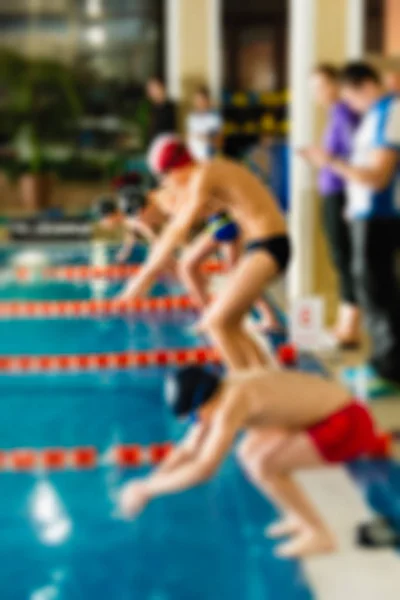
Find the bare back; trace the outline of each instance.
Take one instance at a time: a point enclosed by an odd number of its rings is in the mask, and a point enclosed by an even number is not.
[[[243,429],[252,429],[270,426],[299,430],[304,429],[321,421],[348,405],[351,401],[348,391],[339,384],[316,375],[312,375],[304,373],[257,369],[236,374],[228,378],[225,383],[225,390],[228,394],[222,396],[222,403],[225,397],[230,404],[230,410],[233,402],[236,406],[243,424]],[[232,395],[231,389],[236,390]]]
[[[269,189],[264,186],[259,179],[244,166],[237,162],[227,159],[217,158],[200,167],[208,184],[210,206],[217,202],[221,209],[226,210],[241,227],[244,234],[245,241],[285,233],[286,229],[285,221],[275,198]]]

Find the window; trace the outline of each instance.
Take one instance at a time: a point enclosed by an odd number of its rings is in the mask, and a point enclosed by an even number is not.
[[[43,0],[35,3],[36,10],[32,9],[33,3],[26,0],[6,4],[0,1],[0,23],[1,45],[32,57],[56,58],[63,62],[75,64],[87,69],[98,77],[141,84],[152,74],[161,74],[163,67],[163,0]]]

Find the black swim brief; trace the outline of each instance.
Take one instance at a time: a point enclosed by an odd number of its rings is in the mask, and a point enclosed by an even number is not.
[[[273,237],[257,239],[247,243],[245,249],[246,253],[258,251],[263,251],[272,256],[278,265],[280,272],[284,272],[288,266],[291,256],[291,245],[289,237],[286,235],[278,235]]]

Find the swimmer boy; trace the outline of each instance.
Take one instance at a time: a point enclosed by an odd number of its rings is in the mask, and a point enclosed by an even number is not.
[[[159,273],[163,270],[167,261],[181,245],[185,243],[193,226],[219,212],[227,214],[240,228],[243,236],[244,250],[240,259],[214,303],[206,310],[200,327],[202,331],[207,332],[229,368],[236,369],[267,364],[266,354],[244,327],[244,317],[271,281],[286,269],[290,256],[290,246],[284,219],[272,194],[247,168],[236,162],[222,158],[216,158],[201,164],[195,163],[183,143],[176,136],[164,135],[155,141],[150,151],[149,164],[152,171],[162,177],[162,187],[171,204],[166,208],[172,217],[139,275],[128,282],[119,300],[126,300],[146,293]]]
[[[151,246],[156,240],[167,219],[155,200],[155,196],[160,193],[155,190],[150,192],[144,191],[142,187],[137,185],[130,185],[120,189],[116,200],[111,197],[103,197],[96,201],[94,208],[95,215],[101,227],[109,231],[122,227],[124,231],[124,244],[115,259],[119,262],[125,262],[130,256],[138,237],[142,238]]]
[[[282,513],[282,521],[267,529],[266,535],[276,538],[289,536],[289,540],[277,547],[277,554],[282,557],[301,557],[335,551],[335,540],[326,524],[292,477],[295,470],[319,467],[329,464],[347,462],[365,455],[373,454],[379,443],[372,419],[365,405],[349,398],[348,392],[337,383],[310,374],[262,369],[234,373],[223,380],[202,366],[190,366],[169,375],[166,380],[165,399],[176,418],[189,418],[194,423],[185,438],[154,473],[147,477],[127,484],[121,493],[120,502],[123,513],[130,518],[136,515],[153,499],[163,495],[179,492],[203,483],[215,474],[232,448],[239,433],[246,432],[239,445],[237,456],[247,476],[265,496],[271,499]]]
[[[191,242],[184,252],[179,261],[179,276],[188,291],[198,307],[204,310],[210,302],[207,283],[208,279],[202,271],[202,265],[207,258],[217,252],[221,255],[224,265],[229,271],[234,268],[240,258],[242,245],[240,228],[225,214],[218,212],[209,217],[205,228]],[[260,331],[278,329],[279,324],[266,299],[260,297],[256,303],[256,307],[261,319],[257,327]]]

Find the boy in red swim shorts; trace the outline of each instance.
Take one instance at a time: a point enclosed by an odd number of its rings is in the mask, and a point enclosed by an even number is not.
[[[333,551],[337,545],[329,528],[293,477],[293,473],[298,470],[351,461],[364,456],[373,455],[380,446],[381,438],[376,432],[372,417],[364,405],[350,398],[347,391],[337,383],[318,376],[297,372],[288,372],[260,369],[244,371],[222,378],[207,368],[193,365],[177,371],[166,377],[165,400],[177,418],[189,418],[193,425],[185,439],[175,449],[158,470],[143,479],[133,481],[124,488],[121,495],[121,508],[127,516],[135,516],[155,497],[182,491],[200,484],[214,475],[232,448],[239,433],[245,431],[245,436],[240,443],[237,454],[245,473],[264,495],[272,499],[283,514],[283,520],[267,529],[267,535],[274,537],[289,536],[290,540],[278,547],[277,554],[282,557],[301,557]]]

